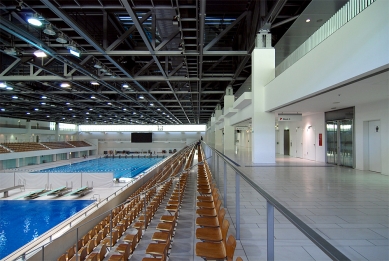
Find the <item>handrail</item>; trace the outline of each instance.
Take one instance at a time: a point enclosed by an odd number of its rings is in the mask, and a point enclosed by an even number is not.
[[[266,199],[266,201],[274,207],[292,223],[317,246],[329,257],[333,260],[340,260],[345,261],[350,259],[348,258],[315,231],[306,224],[299,218],[268,193],[254,182],[247,176],[236,166],[230,162],[230,159],[220,152],[210,146],[204,142],[204,144],[222,158],[223,161],[232,169],[236,172],[236,174],[246,181],[250,186]]]

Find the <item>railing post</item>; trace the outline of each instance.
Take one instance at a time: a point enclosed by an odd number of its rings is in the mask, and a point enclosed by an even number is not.
[[[217,171],[216,174],[218,178],[219,175],[219,158],[220,158],[217,154]],[[219,185],[218,182],[217,185]]]
[[[267,260],[270,261],[274,261],[274,207],[268,200],[267,202]]]
[[[76,256],[76,260],[78,260],[78,249],[79,251],[78,246],[78,235],[79,227],[77,227],[76,232],[76,249],[75,254]]]
[[[112,246],[113,229],[113,212],[111,209],[110,222],[110,234],[111,232],[110,241],[110,246]]]
[[[224,189],[224,191],[223,189],[224,193],[223,198],[224,204],[224,208],[227,208],[227,176],[226,165],[226,161],[224,161],[224,187],[223,185]]]
[[[144,219],[145,225],[144,225],[145,227],[145,231],[147,228],[147,212],[146,214],[147,208],[146,195],[146,191],[144,194]]]
[[[42,261],[45,261],[44,254],[44,244],[42,247]]]
[[[236,187],[236,239],[239,240],[240,240],[240,177],[238,173],[238,172],[235,173]]]

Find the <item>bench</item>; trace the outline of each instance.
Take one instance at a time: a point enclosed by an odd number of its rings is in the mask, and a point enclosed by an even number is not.
[[[9,196],[8,193],[9,191],[15,189],[24,187],[24,185],[18,185],[16,186],[10,187],[8,188],[0,189],[0,193],[4,193],[4,196],[3,197],[5,198]]]

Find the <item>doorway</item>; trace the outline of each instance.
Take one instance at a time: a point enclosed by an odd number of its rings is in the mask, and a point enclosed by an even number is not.
[[[380,125],[380,121],[379,120],[377,121],[369,121],[369,132],[368,139],[369,145],[368,150],[369,156],[368,154],[369,160],[369,170],[372,171],[381,173],[381,137],[380,133],[381,129]]]
[[[327,159],[327,163],[332,164],[338,165],[342,166],[353,167],[353,120],[349,119],[340,120],[328,121],[326,122],[327,152],[326,151]]]
[[[290,141],[289,128],[288,130],[284,130],[284,155],[288,155],[289,157],[290,153]]]

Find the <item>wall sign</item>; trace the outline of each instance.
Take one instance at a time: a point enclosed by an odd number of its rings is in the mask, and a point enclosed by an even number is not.
[[[278,114],[278,121],[302,121],[302,114]]]

